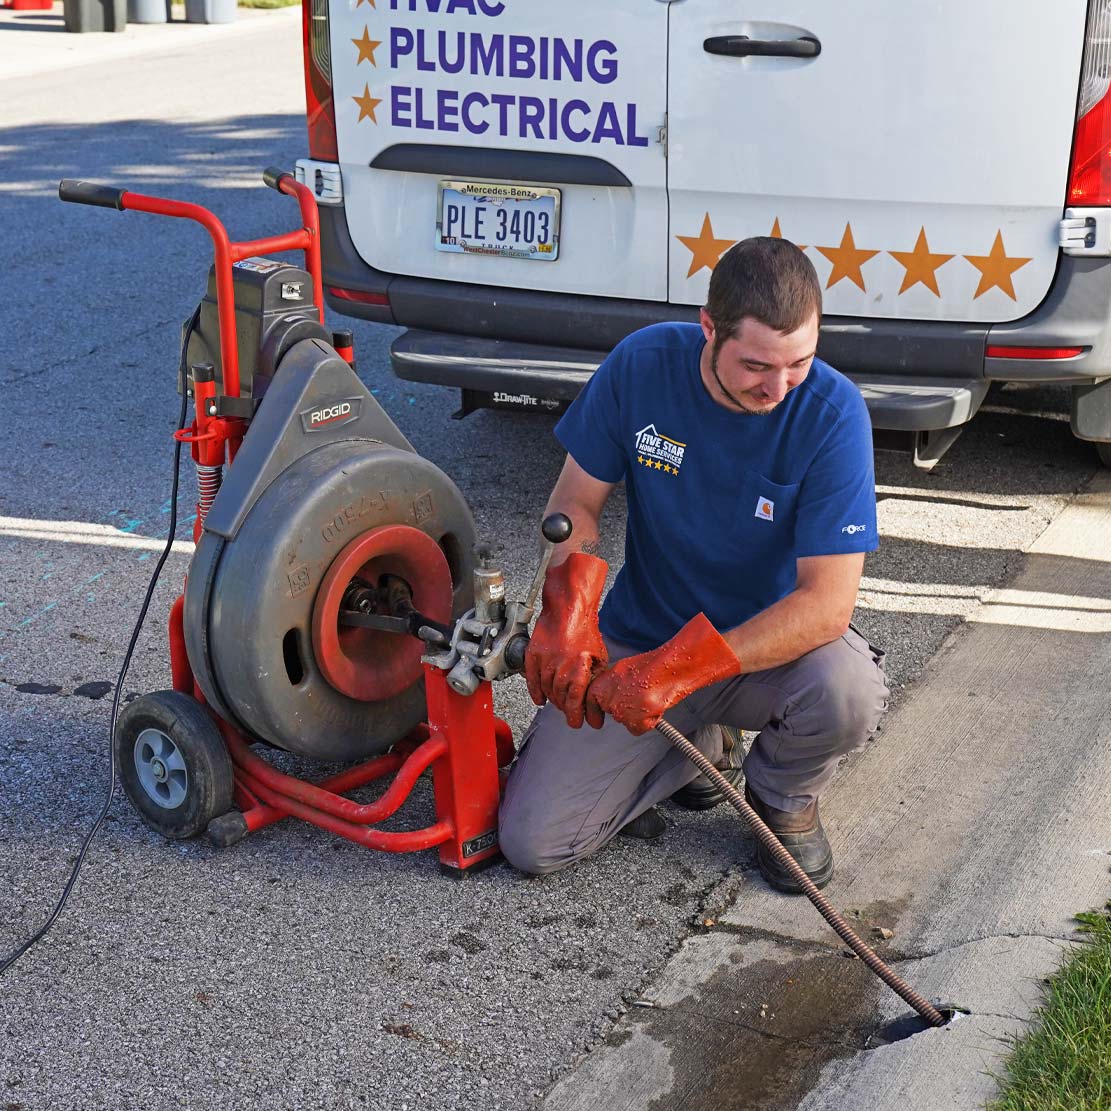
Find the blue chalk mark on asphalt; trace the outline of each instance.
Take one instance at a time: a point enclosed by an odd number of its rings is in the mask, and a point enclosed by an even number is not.
[[[149,560],[150,556],[150,552],[143,552],[138,557],[138,561],[141,562]]]
[[[52,610],[57,606],[57,601],[52,601],[36,613],[29,616],[17,624],[16,628],[22,628],[27,626],[35,620]]]
[[[121,532],[128,533],[133,533],[143,522],[143,518],[132,518],[125,516],[124,511],[120,509],[114,509],[107,514],[106,518],[123,517],[123,524],[118,527]]]
[[[91,577],[87,581],[85,585],[89,585],[103,577],[106,572],[101,571]]]

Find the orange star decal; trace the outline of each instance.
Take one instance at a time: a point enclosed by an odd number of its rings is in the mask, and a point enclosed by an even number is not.
[[[862,291],[866,291],[861,271],[862,265],[881,252],[858,249],[855,244],[850,223],[847,223],[839,247],[825,247],[817,246],[817,250],[831,262],[832,268],[826,287],[830,288],[846,277]]]
[[[1017,300],[1012,283],[1012,275],[1029,262],[1031,258],[1008,257],[1005,252],[1001,231],[998,231],[989,255],[985,256],[962,256],[980,271],[981,277],[973,299],[976,299],[993,288],[998,288],[1013,300]]]
[[[769,235],[771,238],[784,239],[778,217],[776,217],[774,221],[773,227]],[[804,245],[796,244],[800,250],[805,250],[806,246]]]
[[[940,298],[935,271],[955,256],[948,254],[936,254],[930,252],[926,234],[922,226],[912,252],[889,252],[905,269],[904,279],[899,290],[900,295],[920,282]]]
[[[357,123],[364,119],[369,118],[371,122],[377,124],[375,112],[378,105],[382,102],[381,98],[374,98],[370,95],[368,85],[364,85],[364,93],[360,96],[351,97],[359,106],[360,111]]]
[[[714,237],[709,215],[706,212],[700,234],[696,237],[686,236],[676,236],[693,254],[687,277],[689,278],[703,268],[713,271],[720,257],[735,241],[728,239],[718,239]]]
[[[369,29],[365,25],[363,34],[360,38],[350,40],[358,49],[359,55],[356,65],[361,64],[364,60],[369,61],[371,65],[376,66],[374,55],[376,48],[381,45],[381,40],[372,40],[369,35]]]
[[[356,8],[360,6],[365,2],[368,3],[371,7],[376,9],[376,0],[357,0]]]

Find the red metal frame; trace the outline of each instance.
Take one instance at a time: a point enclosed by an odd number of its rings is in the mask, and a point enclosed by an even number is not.
[[[484,682],[472,697],[459,696],[448,686],[444,671],[424,664],[429,719],[387,753],[314,783],[280,772],[251,750],[252,739],[214,713],[235,769],[235,801],[243,813],[249,834],[288,817],[297,817],[370,849],[397,853],[414,852],[438,846],[441,866],[461,872],[498,856],[496,831],[502,779],[498,769],[512,761],[514,750],[510,726],[492,712],[491,684]],[[437,821],[416,831],[395,832],[373,828],[398,812],[421,775],[431,767]],[[169,650],[174,689],[203,700],[186,655],[183,621],[184,599],[180,595],[171,606],[169,621]],[[374,802],[362,804],[343,795],[391,774],[395,777],[385,792]]]

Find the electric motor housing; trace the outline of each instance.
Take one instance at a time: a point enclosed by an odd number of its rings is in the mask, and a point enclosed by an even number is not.
[[[187,348],[187,366],[209,362],[215,367],[218,397],[233,407],[261,400],[281,359],[294,343],[309,338],[329,339],[329,334],[320,322],[319,312],[313,301],[313,282],[308,272],[291,264],[268,258],[252,257],[234,263],[232,269],[240,384],[239,398],[227,398],[224,393],[215,267],[210,268],[197,327],[190,336]],[[241,411],[227,411],[230,416],[251,416],[252,407]]]
[[[409,585],[415,608],[436,621],[449,621],[472,607],[474,523],[462,493],[440,469],[417,454],[348,366],[327,343],[315,339],[296,342],[282,358],[206,521],[190,570],[185,595],[185,637],[190,663],[204,696],[217,712],[252,736],[302,756],[320,760],[357,760],[385,751],[427,717],[419,662],[420,642],[397,633],[337,627],[338,599],[353,578],[395,576]]]

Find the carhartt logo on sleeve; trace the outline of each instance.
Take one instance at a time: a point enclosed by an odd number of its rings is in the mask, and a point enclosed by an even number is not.
[[[774,518],[774,502],[761,496],[758,500],[754,517],[772,522]]]

